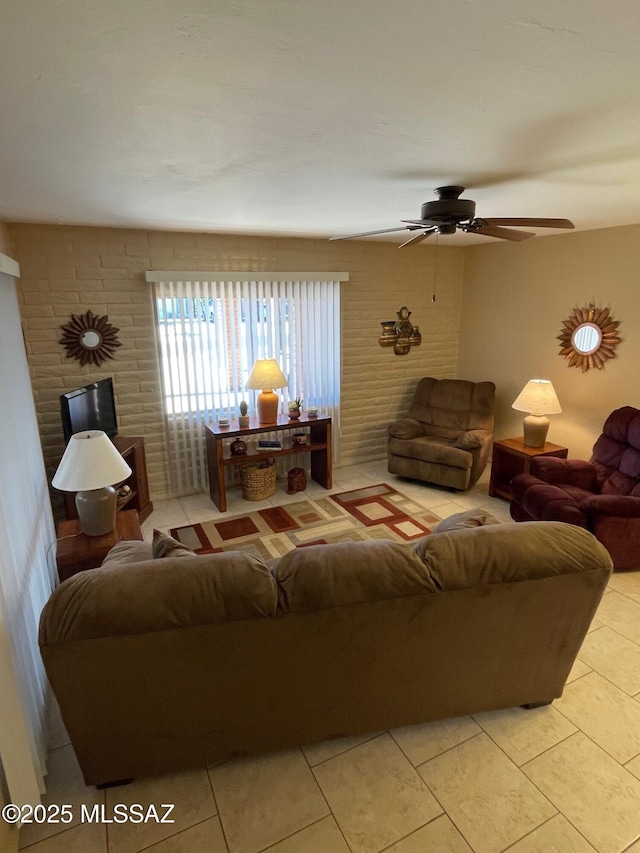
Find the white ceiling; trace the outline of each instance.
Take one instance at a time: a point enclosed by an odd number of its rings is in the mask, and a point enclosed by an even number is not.
[[[433,199],[433,188],[450,183],[466,185],[480,216],[569,217],[579,230],[640,223],[640,2],[629,0],[321,0],[0,0],[0,220],[323,236],[394,227],[419,216],[421,203]],[[461,234],[440,239],[458,243],[483,240]],[[399,243],[406,232],[391,236]]]

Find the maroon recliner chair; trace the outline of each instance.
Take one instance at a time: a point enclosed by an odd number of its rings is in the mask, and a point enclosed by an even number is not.
[[[612,557],[614,569],[640,569],[640,410],[627,405],[612,412],[605,422],[602,435],[596,441],[590,461],[541,457],[532,459],[529,473],[516,475],[511,482],[513,498],[510,507],[511,516],[516,521],[548,520],[561,521],[583,527],[592,532],[607,549]]]

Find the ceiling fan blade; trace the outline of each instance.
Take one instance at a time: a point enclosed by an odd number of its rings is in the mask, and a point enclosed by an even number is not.
[[[536,236],[535,233],[515,230],[507,228],[490,225],[485,225],[478,227],[466,229],[462,229],[472,233],[478,234],[514,241],[522,241]]]
[[[399,245],[398,248],[402,248],[410,244],[414,244],[420,242],[425,239],[431,236],[435,231],[435,229],[433,229],[420,234],[416,235],[412,237],[408,240]]]
[[[402,220],[403,222],[417,227],[426,228],[433,228],[437,227],[439,223],[434,220],[426,219],[419,220]]]
[[[349,239],[380,234],[409,230],[417,230],[419,226],[417,225],[413,227],[404,226],[395,228],[372,231],[365,232],[343,236],[330,237],[329,241],[336,241]]]
[[[575,226],[569,219],[543,218],[483,218],[483,222],[489,225],[504,226],[528,227],[573,229]]]

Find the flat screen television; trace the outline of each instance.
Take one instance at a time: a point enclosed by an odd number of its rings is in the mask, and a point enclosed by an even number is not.
[[[112,377],[109,377],[87,385],[64,394],[60,396],[61,413],[65,442],[67,443],[72,435],[78,432],[95,429],[102,430],[112,439],[118,432]]]

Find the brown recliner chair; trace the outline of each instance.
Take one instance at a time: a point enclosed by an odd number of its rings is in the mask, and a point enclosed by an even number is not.
[[[475,383],[467,380],[438,379],[427,377],[419,380],[408,416],[391,424],[388,431],[388,471],[397,475],[465,491],[474,485],[487,464],[494,424],[495,384],[488,381]]]
[[[511,482],[513,498],[510,507],[511,517],[517,521],[561,521],[580,526],[592,532],[609,551],[616,569],[640,569],[640,410],[627,405],[612,412],[605,422],[602,435],[596,441],[590,461],[541,457],[532,459],[529,473],[517,475]]]

